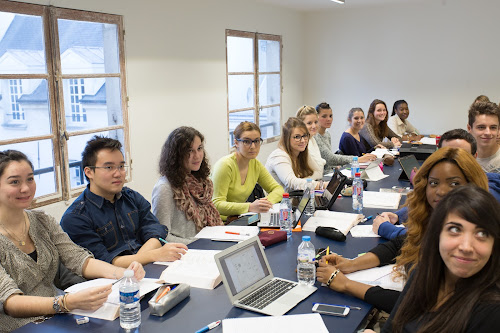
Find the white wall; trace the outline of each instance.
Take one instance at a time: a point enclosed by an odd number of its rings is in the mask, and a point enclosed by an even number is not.
[[[127,185],[140,192],[149,200],[152,189],[158,177],[157,161],[161,146],[171,130],[181,125],[193,126],[202,132],[206,139],[206,148],[212,164],[218,159],[228,153],[225,41],[225,29],[231,29],[283,35],[283,119],[290,117],[302,102],[303,28],[302,13],[247,0],[192,0],[188,1],[118,0],[55,1],[40,0],[25,2],[124,15],[128,94],[130,98],[129,112],[133,181]],[[69,203],[60,203],[42,207],[59,220]],[[262,147],[259,158],[264,161],[277,144],[273,143]]]
[[[500,102],[500,45],[499,40],[500,2],[488,0],[432,0],[413,3],[392,4],[381,6],[350,8],[346,5],[337,10],[307,13],[305,20],[305,48],[309,50],[305,57],[304,103],[313,105],[324,100],[329,102],[334,112],[334,121],[331,131],[334,150],[338,147],[339,138],[347,126],[346,116],[349,109],[358,105],[366,111],[374,98],[384,99],[391,113],[394,100],[405,99],[409,104],[411,122],[425,134],[438,134],[453,128],[466,128],[468,108],[477,95],[484,94],[495,102]]]

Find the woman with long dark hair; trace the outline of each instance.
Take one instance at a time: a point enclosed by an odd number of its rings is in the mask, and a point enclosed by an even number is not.
[[[194,236],[205,226],[223,225],[219,214],[212,202],[213,186],[212,182],[209,178],[210,170],[204,147],[204,136],[198,131],[191,127],[180,127],[171,132],[162,148],[159,163],[159,169],[161,176],[153,190],[152,199],[152,208],[153,212],[160,222],[168,227],[167,241],[188,244],[194,240]]]
[[[388,118],[388,113],[386,104],[382,100],[376,99],[369,105],[368,114],[364,127],[360,130],[359,134],[366,140],[367,144],[366,149],[369,150],[380,144],[387,148],[399,147],[401,145],[400,141],[401,137],[399,136],[390,129],[387,124]],[[389,139],[389,141],[384,141],[385,137]]]
[[[419,255],[419,262],[404,289],[389,319],[384,327],[382,332],[448,332],[452,333],[471,332],[500,332],[500,206],[494,197],[485,190],[473,185],[466,185],[451,191],[437,206],[430,218],[427,230],[423,238]]]

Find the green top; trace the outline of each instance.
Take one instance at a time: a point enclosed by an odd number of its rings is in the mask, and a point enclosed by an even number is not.
[[[274,204],[281,201],[284,190],[274,179],[259,160],[253,159],[249,161],[249,165],[245,183],[241,186],[241,179],[236,157],[234,153],[221,158],[217,161],[213,168],[212,176],[211,176],[214,186],[213,201],[221,216],[224,222],[229,215],[239,215],[248,212],[250,203],[246,201],[252,192],[258,182],[268,194],[267,199]]]

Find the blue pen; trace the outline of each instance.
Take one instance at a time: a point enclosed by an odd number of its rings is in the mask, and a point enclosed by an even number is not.
[[[362,220],[361,222],[365,222],[371,219],[372,219],[373,216],[371,215],[367,217]]]
[[[168,242],[162,238],[161,237],[157,238],[162,242],[166,244],[168,244]]]
[[[221,324],[221,320],[218,320],[218,321],[211,323],[195,332],[196,333],[201,333],[206,332],[216,327]]]

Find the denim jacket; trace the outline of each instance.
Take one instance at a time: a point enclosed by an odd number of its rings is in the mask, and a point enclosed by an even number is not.
[[[88,185],[85,190],[66,211],[61,220],[61,226],[75,243],[90,250],[96,258],[111,263],[116,256],[135,254],[145,242],[152,238],[166,238],[168,231],[167,227],[160,224],[156,217],[151,213],[151,204],[137,192],[125,187],[116,196],[115,202],[113,203],[91,192]]]

